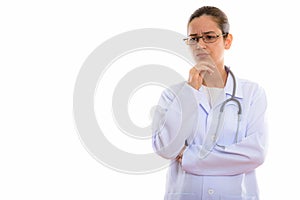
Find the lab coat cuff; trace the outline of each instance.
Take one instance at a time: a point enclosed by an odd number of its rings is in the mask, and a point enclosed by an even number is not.
[[[182,169],[187,172],[192,173],[194,173],[197,168],[194,166],[197,161],[196,160],[196,152],[194,152],[192,148],[190,147],[192,146],[188,147],[187,147],[183,153],[182,160]]]
[[[199,104],[199,103],[202,99],[203,98],[199,90],[198,90],[194,88],[186,82],[185,83],[186,88],[192,92],[197,103]]]

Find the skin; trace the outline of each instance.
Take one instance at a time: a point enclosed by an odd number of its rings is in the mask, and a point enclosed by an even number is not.
[[[233,39],[231,34],[228,34],[225,40],[224,37],[219,37],[216,42],[212,43],[205,43],[201,38],[197,45],[190,45],[190,49],[194,59],[197,64],[191,69],[190,69],[188,82],[191,86],[197,90],[203,85],[208,85],[204,82],[211,82],[210,86],[217,87],[224,87],[227,78],[227,74],[224,67],[224,52],[230,48]],[[188,26],[188,35],[193,34],[202,35],[203,32],[207,32],[212,31],[220,35],[222,32],[218,27],[217,23],[213,19],[211,16],[203,15],[203,16],[193,19]],[[213,77],[208,77],[206,81],[204,78],[207,73]],[[222,83],[217,83],[217,80],[222,80]]]
[[[224,67],[224,51],[230,49],[232,42],[233,37],[229,33],[225,40],[224,37],[219,37],[216,42],[212,43],[205,43],[201,38],[197,45],[190,45],[190,49],[194,59],[197,64],[194,67],[190,69],[189,74],[188,84],[192,86],[194,89],[199,90],[202,85],[208,85],[208,83],[210,87],[224,87],[226,83],[227,78],[227,74]],[[203,32],[207,32],[212,31],[220,35],[222,32],[218,27],[217,23],[213,19],[211,16],[203,15],[203,16],[193,19],[188,26],[188,35],[192,34],[196,34],[201,36]],[[176,158],[176,159],[180,164],[182,161],[182,157],[186,147],[185,145]],[[206,76],[207,73],[210,76]]]

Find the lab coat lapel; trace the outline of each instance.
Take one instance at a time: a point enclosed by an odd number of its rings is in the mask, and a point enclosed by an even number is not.
[[[224,92],[217,101],[214,108],[218,108],[217,107],[222,105],[225,100],[232,97],[233,87],[234,87],[233,80],[232,76],[229,74],[227,79],[226,84],[224,88]],[[236,79],[236,91],[235,98],[240,99],[244,98],[243,97],[243,93],[240,87],[239,86],[238,82],[239,82],[237,78]],[[232,101],[231,101],[226,105],[234,104],[236,104]]]

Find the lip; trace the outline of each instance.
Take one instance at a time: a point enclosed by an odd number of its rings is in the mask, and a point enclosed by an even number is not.
[[[206,53],[198,53],[197,52],[196,57],[208,57],[210,55]]]

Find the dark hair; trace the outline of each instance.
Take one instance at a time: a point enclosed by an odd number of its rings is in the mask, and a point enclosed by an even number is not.
[[[218,8],[211,6],[203,6],[195,11],[190,17],[189,22],[188,20],[188,25],[190,24],[192,20],[198,17],[205,15],[213,17],[213,20],[216,22],[223,34],[228,33],[229,33],[229,29],[230,27],[228,19],[226,15],[223,11]]]

